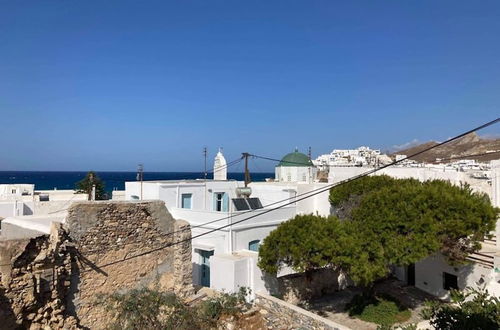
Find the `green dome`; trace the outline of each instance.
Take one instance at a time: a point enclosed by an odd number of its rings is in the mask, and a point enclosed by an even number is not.
[[[309,167],[314,166],[312,162],[307,155],[306,155],[295,150],[295,151],[286,155],[282,158],[280,162],[277,166],[299,167]]]

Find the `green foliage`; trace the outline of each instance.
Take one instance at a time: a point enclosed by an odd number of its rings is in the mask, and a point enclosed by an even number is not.
[[[104,305],[105,309],[113,315],[113,322],[107,327],[110,329],[136,330],[143,329],[190,329],[196,326],[196,322],[190,310],[185,306],[181,302],[174,294],[160,292],[150,289],[144,288],[131,291],[124,294],[117,293],[103,297],[98,302]]]
[[[307,271],[328,266],[333,267],[343,261],[341,255],[345,241],[348,237],[344,234],[342,225],[338,219],[333,217],[326,218],[312,215],[299,215],[292,219],[283,223],[275,230],[270,233],[264,240],[259,250],[259,267],[269,273],[276,274],[283,266],[287,265],[298,271]]]
[[[350,303],[345,307],[351,317],[353,316],[365,321],[375,323],[385,327],[408,320],[411,316],[411,311],[404,307],[397,301],[390,297],[382,297],[372,296],[368,297],[364,295],[356,295]]]
[[[85,177],[85,178],[75,184],[75,190],[79,193],[83,193],[88,194],[90,200],[92,192],[93,185],[95,185],[96,195],[95,193],[96,200],[102,200],[107,199],[107,195],[105,191],[105,184],[94,171],[89,171]]]
[[[500,328],[500,299],[490,295],[487,290],[479,290],[469,289],[465,292],[461,292],[455,290],[451,290],[452,304],[442,303],[437,302],[431,303],[423,310],[422,316],[431,320],[431,324],[437,329],[450,330],[468,329],[473,330],[495,330]]]
[[[245,287],[241,287],[238,293],[232,294],[224,293],[211,298],[201,303],[199,307],[199,315],[207,324],[216,323],[222,315],[230,316],[234,316],[241,312],[242,306],[246,306],[246,297],[250,294],[251,290]]]
[[[407,324],[405,325],[400,325],[396,326],[388,325],[379,325],[377,328],[377,330],[417,330],[417,324]]]
[[[440,252],[447,256],[451,263],[463,263],[468,254],[480,248],[479,242],[493,230],[500,210],[492,206],[489,199],[486,195],[473,192],[468,186],[456,186],[444,181],[432,181],[422,182],[412,179],[394,179],[387,176],[373,176],[364,178],[333,188],[330,192],[330,201],[335,208],[337,217],[326,218],[312,215],[300,215],[282,224],[265,238],[259,252],[259,266],[263,271],[274,274],[285,266],[290,266],[297,272],[309,272],[315,269],[329,267],[345,271],[356,284],[368,287],[376,280],[386,276],[389,271],[389,265],[405,266],[419,261],[430,255]]]
[[[240,292],[233,294],[224,293],[203,302],[199,305],[191,307],[186,305],[172,293],[161,292],[146,288],[132,290],[126,293],[118,293],[100,297],[95,305],[102,305],[112,317],[107,327],[111,330],[122,330],[185,329],[208,329],[217,328],[219,319],[223,316],[238,316],[246,306],[245,299],[250,290],[241,287]]]
[[[337,208],[342,207],[344,203],[355,196],[361,196],[366,194],[372,191],[388,185],[394,180],[390,177],[385,175],[378,176],[367,176],[351,182],[335,187],[330,190],[329,200],[331,205]]]
[[[358,206],[351,211],[348,220],[360,223],[368,236],[377,236],[383,246],[388,263],[399,265],[407,265],[418,261],[433,253],[440,251],[447,257],[451,263],[463,263],[467,255],[475,251],[480,247],[479,242],[493,230],[500,210],[493,207],[489,199],[485,194],[475,193],[467,186],[460,187],[445,181],[436,180],[423,183],[412,179],[392,179],[385,177],[383,186],[373,189],[374,183],[366,184],[371,189],[362,195]],[[375,177],[362,178],[367,182],[373,181],[377,183],[381,181]],[[353,197],[359,199],[358,194]]]

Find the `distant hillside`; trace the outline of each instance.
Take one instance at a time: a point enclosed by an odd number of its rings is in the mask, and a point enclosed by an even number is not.
[[[500,139],[493,139],[481,138],[475,133],[471,133],[457,140],[436,148],[411,159],[422,162],[435,162],[437,158],[445,159],[446,158],[451,158],[494,151],[500,151]],[[410,155],[435,145],[439,142],[431,141],[422,144],[398,151],[390,155],[393,156],[397,154]],[[500,159],[500,153],[497,153],[478,157],[467,157],[467,159],[474,159],[478,161],[485,162],[496,159]]]

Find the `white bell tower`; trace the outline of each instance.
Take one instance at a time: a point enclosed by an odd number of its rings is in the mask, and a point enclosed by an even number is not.
[[[219,148],[219,150],[214,160],[214,171],[213,169],[214,176],[214,180],[227,180],[227,165],[226,160],[222,153],[222,148]]]

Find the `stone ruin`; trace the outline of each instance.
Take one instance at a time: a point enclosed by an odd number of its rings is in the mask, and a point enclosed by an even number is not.
[[[100,296],[146,286],[171,291],[185,297],[193,294],[191,254],[191,231],[188,222],[173,219],[161,201],[135,202],[107,202],[81,202],[73,204],[69,210],[64,224],[53,223],[50,235],[44,235],[29,239],[0,241],[0,313],[1,327],[11,329],[79,329],[83,328],[98,329],[103,327],[103,322],[106,318],[106,311],[96,303]],[[182,243],[170,246],[174,242]]]

